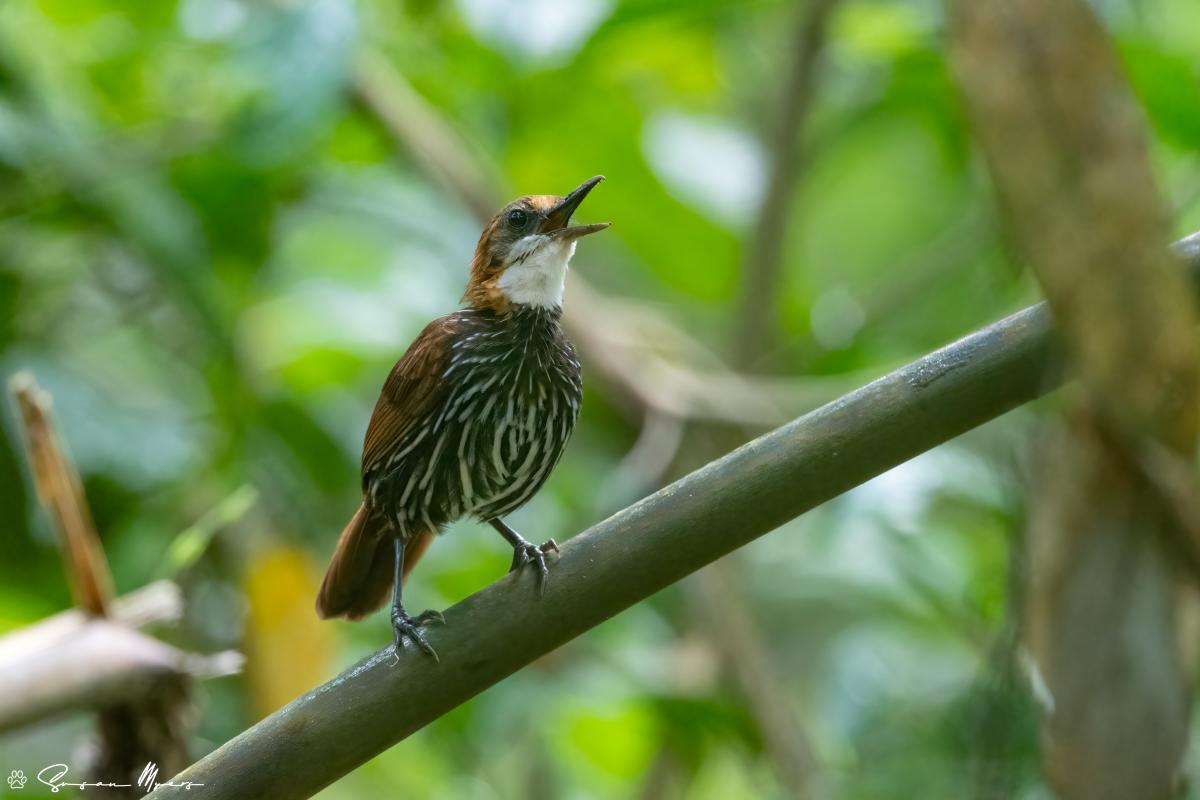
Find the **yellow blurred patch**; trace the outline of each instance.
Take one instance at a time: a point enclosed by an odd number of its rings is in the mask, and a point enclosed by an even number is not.
[[[314,608],[320,577],[305,552],[289,547],[277,547],[261,552],[244,574],[244,589],[249,607],[246,649],[246,674],[251,695],[251,708],[258,717],[263,717],[322,682],[327,677],[331,653],[331,627],[317,618]]]

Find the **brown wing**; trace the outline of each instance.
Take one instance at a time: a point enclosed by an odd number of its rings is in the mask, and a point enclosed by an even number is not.
[[[385,461],[390,453],[407,438],[414,424],[439,402],[444,393],[443,373],[448,356],[450,340],[459,322],[457,314],[451,314],[432,321],[420,334],[393,368],[384,385],[366,432],[362,457],[362,473],[365,479],[374,466]]]

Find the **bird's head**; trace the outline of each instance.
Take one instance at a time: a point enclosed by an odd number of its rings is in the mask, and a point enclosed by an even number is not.
[[[604,178],[595,175],[565,196],[545,195],[524,196],[513,201],[493,217],[482,233],[472,263],[471,274],[464,300],[473,307],[506,310],[514,305],[527,305],[555,308],[561,306],[564,282],[568,263],[580,237],[603,230],[609,223],[571,226],[569,221],[573,213],[592,189]]]

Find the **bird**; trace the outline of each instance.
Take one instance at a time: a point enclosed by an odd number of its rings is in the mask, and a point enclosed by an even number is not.
[[[571,216],[604,176],[594,176],[565,195],[527,195],[510,202],[486,224],[474,252],[462,308],[429,322],[387,376],[366,430],[361,463],[362,501],[338,539],[315,604],[319,617],[359,619],[381,608],[391,587],[391,623],[396,657],[408,642],[437,659],[422,629],[445,620],[438,611],[409,615],[402,602],[402,587],[417,561],[447,524],[461,518],[473,517],[492,526],[514,548],[510,572],[531,564],[536,567],[539,597],[544,591],[548,574],[547,555],[558,550],[552,538],[539,547],[523,538],[502,519],[528,502],[543,485],[561,457],[578,418],[582,397],[581,363],[561,324],[565,275],[579,239],[607,228],[609,223],[571,225]]]

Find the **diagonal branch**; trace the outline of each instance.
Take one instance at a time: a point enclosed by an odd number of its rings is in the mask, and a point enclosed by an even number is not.
[[[916,455],[1040,395],[1052,385],[1046,378],[1051,330],[1048,312],[1040,304],[956,342],[754,441],[622,511],[564,544],[541,602],[537,600],[531,574],[510,575],[445,611],[446,627],[429,631],[430,640],[441,656],[441,664],[408,649],[397,663],[386,648],[252,727],[176,777],[175,781],[203,782],[207,800],[306,797],[537,658],[645,598],[802,513]],[[164,797],[176,789],[160,789],[151,796]]]
[[[250,728],[174,778],[203,783],[206,800],[305,798],[546,653],[711,562],[830,499],[907,460],[1043,394],[1061,381],[1052,364],[1052,328],[1047,308],[1038,304],[966,337],[763,436],[609,518],[563,545],[543,600],[537,600],[531,575],[509,575],[445,611],[447,626],[429,631],[441,663],[407,650],[396,663],[387,647]],[[1193,272],[1200,271],[1199,235],[1181,244]],[[164,787],[150,795],[157,798],[184,794],[184,790]]]

